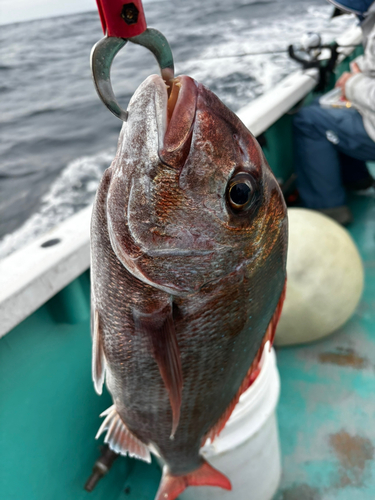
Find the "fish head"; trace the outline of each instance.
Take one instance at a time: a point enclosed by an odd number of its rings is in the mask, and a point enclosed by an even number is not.
[[[112,165],[113,173],[107,201],[108,229],[112,246],[117,256],[129,271],[143,281],[170,293],[183,295],[197,292],[206,284],[246,267],[259,265],[267,257],[282,234],[286,233],[286,209],[282,194],[257,141],[237,116],[222,103],[218,97],[201,84],[186,76],[176,78],[169,98],[165,83],[158,75],[152,75],[138,88],[129,105],[129,117],[120,135],[117,155]]]

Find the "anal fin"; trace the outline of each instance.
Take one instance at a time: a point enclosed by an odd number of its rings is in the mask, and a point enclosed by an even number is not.
[[[179,476],[173,476],[165,465],[161,481],[155,500],[174,500],[189,486],[216,486],[228,490],[232,489],[231,483],[227,477],[216,469],[211,466],[208,462],[204,461],[201,467],[187,474]]]
[[[150,313],[144,313],[137,310],[132,311],[136,328],[138,332],[146,337],[152,351],[153,356],[157,363],[162,378],[169,396],[173,419],[172,423],[171,438],[173,438],[179,422],[182,397],[182,387],[183,383],[180,353],[176,335],[172,313],[172,305],[169,303],[162,308]]]
[[[134,457],[139,458],[149,463],[151,462],[151,456],[148,447],[131,433],[122,420],[117,411],[114,404],[99,416],[106,416],[99,429],[96,436],[96,440],[106,429],[107,431],[104,441],[115,452],[124,455],[134,456]]]
[[[98,311],[95,309],[93,313],[92,330],[92,376],[94,384],[95,390],[100,396],[102,393],[102,387],[104,382],[105,374],[105,360],[102,342],[100,327],[100,320]]]

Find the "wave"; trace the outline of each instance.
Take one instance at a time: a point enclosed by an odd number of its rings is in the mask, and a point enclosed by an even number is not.
[[[41,175],[35,180],[49,190],[39,203],[40,190],[33,190],[32,183],[23,186],[28,203],[23,206],[41,206],[23,225],[0,241],[0,258],[4,257],[54,226],[91,202],[101,175],[112,159],[114,151],[106,149],[108,144],[114,144],[120,125],[100,103],[93,88],[88,68],[88,49],[100,35],[97,13],[93,12],[88,15],[64,18],[57,28],[54,20],[44,20],[42,32],[37,24],[28,24],[29,37],[21,48],[19,43],[0,48],[5,63],[11,66],[18,63],[20,69],[13,79],[8,78],[7,85],[14,88],[14,93],[2,101],[1,122],[7,122],[0,144],[1,165],[0,174],[2,180],[34,174]],[[306,31],[322,32],[324,41],[330,41],[354,23],[353,17],[346,15],[330,20],[332,6],[310,5],[292,0],[276,1],[272,9],[263,6],[267,1],[237,0],[234,4],[241,15],[233,14],[230,1],[214,0],[213,4],[228,10],[228,16],[218,15],[207,2],[202,4],[202,10],[211,8],[213,19],[204,17],[200,23],[191,18],[202,12],[179,0],[178,10],[170,0],[171,9],[165,9],[164,25],[157,25],[168,37],[174,52],[177,74],[188,74],[208,87],[228,106],[236,111],[272,87],[297,67],[297,63],[289,59],[286,51],[288,43],[298,42]],[[150,66],[144,52],[134,46],[113,70],[113,80],[116,94],[124,105],[140,81],[149,74]],[[48,60],[40,50],[45,42],[38,39],[52,31],[57,30],[58,34]],[[8,182],[6,190],[10,201],[23,203],[19,195],[19,184]],[[13,25],[4,30],[7,40],[18,39],[22,26]],[[172,30],[170,21],[178,14],[180,20],[188,14],[183,30]],[[35,64],[34,80],[24,81],[25,65]],[[19,223],[30,214],[26,208],[11,216]],[[238,57],[239,53],[275,51],[275,53]],[[60,168],[64,168],[58,178],[50,185],[51,179]],[[153,9],[155,20],[158,8],[155,0]],[[89,156],[82,155],[100,150],[102,153]],[[254,12],[242,12],[252,4]],[[219,60],[214,57],[236,56]],[[69,159],[80,156],[69,164]],[[8,227],[18,227],[9,223]],[[80,47],[79,55],[75,52]]]
[[[51,186],[47,194],[42,198],[40,209],[27,220],[22,226],[12,233],[5,236],[0,242],[0,258],[3,258],[30,242],[35,238],[43,234],[75,213],[92,203],[100,180],[104,171],[110,164],[114,156],[114,151],[107,150],[96,155],[79,158],[69,163]]]
[[[265,24],[257,19],[251,22],[243,19],[235,19],[231,21],[231,26],[225,30],[219,25],[213,26],[213,34],[218,32],[222,33],[220,42],[209,46],[199,54],[179,63],[177,58],[176,67],[177,73],[185,73],[203,83],[213,91],[232,109],[236,111],[257,97],[273,87],[278,82],[300,66],[289,58],[287,51],[287,45],[300,41],[303,34],[309,31],[321,33],[324,42],[329,42],[355,23],[353,16],[345,15],[330,20],[331,6],[309,6],[307,14],[293,15],[293,29],[291,29],[289,16],[269,21]],[[250,51],[252,55],[221,60],[214,58],[230,55],[242,54]],[[274,51],[276,53],[253,55],[254,52]],[[197,27],[197,37],[199,31]]]

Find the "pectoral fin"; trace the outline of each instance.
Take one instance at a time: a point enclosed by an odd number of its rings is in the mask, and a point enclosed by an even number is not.
[[[133,314],[136,330],[148,339],[153,356],[157,363],[166,388],[168,392],[173,416],[171,438],[173,438],[179,422],[183,383],[180,353],[176,335],[172,312],[172,306],[169,302],[165,307],[152,312],[144,313],[134,309]]]
[[[93,313],[92,326],[92,376],[94,384],[95,390],[100,396],[102,393],[102,387],[104,382],[105,372],[105,360],[102,342],[100,327],[100,319],[98,311],[95,309]]]

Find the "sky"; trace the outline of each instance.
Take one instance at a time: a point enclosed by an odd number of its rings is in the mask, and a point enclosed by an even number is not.
[[[83,12],[96,10],[96,0],[0,0],[0,24],[6,24],[30,20]]]
[[[0,0],[0,24],[5,24],[29,20],[49,17],[94,10],[96,9],[96,4],[95,0],[10,0]]]

